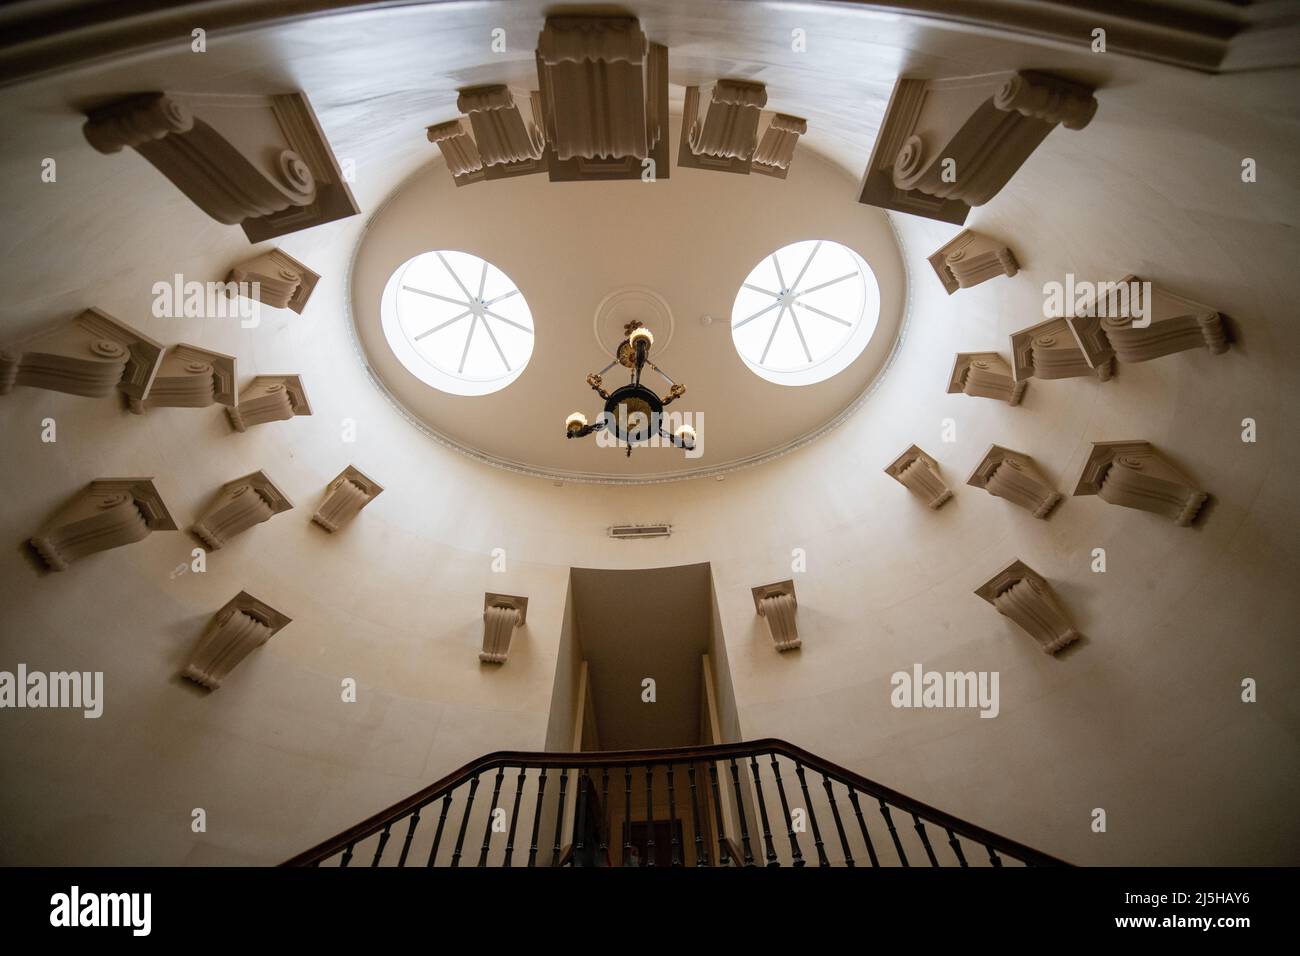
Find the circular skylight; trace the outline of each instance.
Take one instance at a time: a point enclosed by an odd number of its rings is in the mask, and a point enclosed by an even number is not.
[[[465,252],[441,250],[424,253],[407,261],[392,274],[384,290],[380,308],[385,340],[406,369],[430,386],[454,394],[471,396],[492,393],[512,383],[526,367],[533,351],[534,331],[531,313],[521,292],[501,270],[479,257]]]
[[[829,240],[805,240],[788,245],[763,259],[751,272],[736,295],[732,313],[732,338],[739,354],[752,371],[771,382],[787,385],[805,385],[823,381],[843,370],[862,352],[874,332],[879,316],[879,288],[870,267],[853,249]]]

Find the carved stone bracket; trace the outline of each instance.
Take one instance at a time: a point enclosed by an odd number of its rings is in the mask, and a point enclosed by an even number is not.
[[[335,532],[348,523],[368,504],[383,491],[382,487],[353,466],[349,465],[328,485],[325,498],[313,516],[313,521],[330,532]]]
[[[226,279],[228,283],[255,283],[256,299],[262,303],[275,308],[287,308],[296,313],[301,314],[319,279],[319,275],[280,249],[275,248],[238,264],[231,270]]]
[[[213,219],[221,223],[241,225],[249,241],[254,243],[354,215],[360,212],[306,96],[300,92],[274,96],[156,93],[131,96],[90,111],[82,130],[90,145],[101,153],[115,153],[128,146],[136,150]]]
[[[1147,441],[1120,441],[1116,442],[1095,442],[1074,491],[1074,496],[1097,495],[1110,504],[1152,512],[1170,519],[1180,526],[1188,526],[1193,522],[1208,497],[1207,493],[1196,488],[1190,479],[1177,469]]]
[[[258,471],[225,483],[191,530],[212,550],[220,549],[232,538],[253,526],[293,507],[292,503],[264,472]]]
[[[469,118],[477,151],[484,167],[486,178],[491,180],[546,171],[545,137],[542,127],[540,92],[527,97],[518,96],[505,84],[462,89],[459,94],[457,108]]]
[[[957,353],[950,376],[947,393],[957,393],[1003,401],[1012,406],[1018,406],[1028,385],[1027,381],[1015,381],[1011,367],[997,352]]]
[[[486,179],[483,161],[476,145],[460,118],[428,127],[426,131],[427,140],[437,145],[457,186],[463,186]]]
[[[1044,73],[1026,71],[932,80],[900,78],[894,88],[861,185],[860,203],[962,225],[972,207],[986,203],[995,196],[1058,123],[1070,129],[1082,129],[1091,121],[1097,106],[1092,87]]]
[[[143,540],[153,531],[169,531],[177,528],[150,477],[132,478],[104,478],[93,481],[71,502],[54,515],[29,542],[51,571],[65,571],[72,562],[91,554]]]
[[[940,476],[937,461],[913,444],[907,450],[883,470],[892,477],[911,491],[931,509],[937,509],[951,498],[952,494]]]
[[[1178,352],[1205,347],[1213,354],[1224,354],[1229,348],[1220,313],[1195,301],[1176,295],[1154,284],[1150,285],[1150,301],[1142,301],[1145,294],[1143,280],[1133,274],[1113,283],[1102,283],[1106,290],[1093,297],[1092,307],[1084,310],[1095,315],[1068,318],[1067,322],[1086,358],[1094,366],[1115,359],[1124,362],[1142,362]]]
[[[974,593],[995,607],[999,612],[1013,621],[1033,637],[1045,653],[1054,654],[1078,640],[1081,635],[1075,629],[1065,609],[1048,582],[1039,574],[1017,559],[979,588]]]
[[[752,593],[757,614],[767,622],[770,634],[778,651],[787,651],[801,646],[801,640],[798,634],[796,617],[797,603],[793,580],[788,580],[753,588]]]
[[[525,625],[528,599],[524,597],[489,593],[484,594],[484,632],[482,649],[479,655],[480,662],[503,663],[507,660],[514,629]]]
[[[992,495],[1003,498],[1031,512],[1035,518],[1045,519],[1063,498],[1051,485],[1030,456],[993,444],[967,480],[967,485],[986,489]]]
[[[753,156],[751,171],[776,178],[786,179],[799,138],[807,132],[807,120],[784,114],[773,114],[762,136]]]
[[[969,288],[1000,275],[1015,276],[1019,268],[1016,258],[1006,245],[985,235],[968,230],[963,231],[927,258],[949,296],[960,288]]]
[[[265,375],[255,377],[240,392],[238,404],[226,410],[232,426],[236,431],[243,432],[249,427],[274,421],[287,420],[295,416],[312,414],[300,377],[296,375]]]
[[[1094,367],[1089,361],[1065,319],[1057,317],[1010,334],[1014,380],[1021,383],[1031,377],[1046,379],[1096,376],[1102,383],[1111,379],[1115,364],[1109,359],[1100,362]]]
[[[757,132],[762,110],[768,100],[764,84],[722,79],[711,88],[707,109],[703,120],[699,116],[702,94],[699,87],[690,86],[686,88],[678,158],[678,167],[718,170],[748,175],[757,143]]]
[[[209,623],[183,671],[183,676],[212,690],[218,689],[232,670],[254,650],[291,622],[290,618],[250,595],[245,591],[241,591],[217,612]]]
[[[164,348],[161,344],[96,308],[89,308],[49,332],[42,333],[10,348],[0,349],[0,395],[7,394],[16,386],[34,387],[87,397],[105,397],[119,390],[130,399],[141,399],[148,393],[162,360]]]
[[[656,178],[668,179],[670,171],[668,148],[668,50],[658,43],[649,43],[637,20],[630,16],[548,16],[539,37],[536,55],[538,82],[549,177],[553,181],[641,179],[646,159],[653,160]]]
[[[128,410],[141,415],[147,408],[164,407],[200,408],[216,404],[231,406],[236,402],[235,378],[236,374],[236,361],[235,357],[182,343],[171,347],[166,354],[145,399],[128,399]]]

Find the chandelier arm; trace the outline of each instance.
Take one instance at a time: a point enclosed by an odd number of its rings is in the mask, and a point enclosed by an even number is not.
[[[647,361],[647,364],[663,378],[671,386],[675,384],[673,380],[660,368],[652,362]]]
[[[659,435],[675,447],[688,451],[693,450],[694,444],[688,445],[684,439],[667,431],[661,426]]]
[[[677,399],[683,396],[686,392],[686,388],[684,384],[673,384],[668,394],[661,399],[662,406],[667,406]]]
[[[594,423],[586,425],[579,429],[566,434],[566,438],[584,437],[597,431],[605,429],[605,421],[602,417]]]

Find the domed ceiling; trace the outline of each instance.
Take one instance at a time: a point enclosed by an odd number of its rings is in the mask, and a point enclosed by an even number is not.
[[[903,4],[645,1],[636,5],[648,35],[670,47],[673,90],[737,75],[767,83],[773,108],[809,119],[788,181],[678,169],[659,183],[551,183],[538,176],[455,187],[423,130],[455,115],[459,88],[495,82],[530,89],[543,3],[434,2],[292,18],[339,2],[210,6],[208,54],[190,51],[195,5],[178,3],[165,24],[122,21],[120,44],[83,44],[104,61],[0,90],[6,124],[4,345],[95,305],[155,339],[238,355],[239,385],[265,373],[301,374],[314,412],[235,433],[218,409],[159,408],[134,416],[117,402],[15,387],[0,414],[8,474],[0,581],[7,662],[106,673],[103,720],[27,708],[0,721],[0,756],[18,784],[0,794],[11,828],[0,861],[28,864],[276,863],[488,751],[544,748],[566,647],[572,568],[617,572],[709,564],[740,733],[780,737],[958,815],[1080,863],[1295,863],[1300,830],[1288,808],[1300,770],[1294,642],[1298,448],[1294,241],[1300,192],[1284,171],[1297,143],[1295,69],[1214,75],[896,12]],[[270,309],[260,326],[154,315],[152,287],[177,275],[216,281],[253,252],[242,230],[213,221],[133,150],[100,156],[81,133],[87,106],[153,89],[217,93],[304,92],[336,156],[353,168],[360,215],[285,236],[283,250],[321,275],[306,313]],[[969,225],[1012,246],[1021,272],[949,296],[925,261],[957,228],[904,214],[890,216],[916,282],[908,284],[888,221],[855,198],[897,76],[955,77],[1002,69],[1050,69],[1096,85],[1101,106],[1086,131],[1056,131]],[[1032,381],[1020,406],[944,391],[955,353],[1007,349],[1009,335],[1041,320],[1044,283],[1135,271],[1232,317],[1232,349],[1126,365],[1113,380]],[[867,354],[828,380],[795,387],[764,381],[738,355],[729,327],[738,288],[767,254],[810,237],[839,241],[864,257],[880,286],[880,324]],[[439,250],[483,257],[524,295],[536,341],[515,381],[479,396],[438,392],[400,365],[379,324],[384,284],[411,257]],[[57,574],[37,574],[22,545],[87,482],[108,475],[152,475],[178,525],[190,527],[229,478],[264,470],[298,506],[240,535],[192,574],[193,538],[161,532]],[[655,361],[689,389],[679,406],[705,415],[702,458],[660,448],[623,452],[563,437],[565,415],[600,408],[584,377],[606,364],[613,337],[637,308],[654,312]],[[1213,498],[1195,528],[1070,492],[1094,442],[1147,439],[1178,461]],[[244,589],[293,619],[218,691],[204,697],[177,676],[218,609]],[[1050,580],[1086,640],[1056,659],[974,593],[1014,556]],[[1001,674],[1000,716],[892,706],[891,674],[925,667]],[[1065,499],[1047,519],[962,481],[993,443],[1032,455]],[[563,486],[473,462],[412,427],[522,471],[601,482],[656,482],[774,454],[845,415],[843,424],[799,452],[717,482]],[[340,470],[352,464],[386,488],[344,532],[330,534],[308,517]],[[505,667],[480,662],[485,592],[526,596],[529,612]],[[795,577],[802,650],[778,654],[752,588]],[[912,443],[932,454],[954,498],[932,511],[883,469]],[[218,9],[286,18],[246,30],[219,30]],[[671,537],[626,541],[610,525],[671,523]],[[43,71],[62,63],[49,44],[27,43],[25,58]],[[201,800],[221,825],[196,834],[186,811]],[[1088,826],[1097,805],[1116,823],[1109,838]],[[508,25],[509,53],[490,52],[487,37]],[[37,182],[45,161],[58,159],[58,184]],[[1244,156],[1259,161],[1258,183],[1240,179]],[[1240,698],[1244,678],[1259,679],[1259,703]],[[362,689],[359,704],[339,700],[343,679]],[[794,29],[808,32],[807,54],[789,48]]]
[[[458,187],[440,160],[422,168],[395,191],[368,224],[355,254],[350,298],[355,328],[365,359],[389,394],[430,432],[473,455],[508,467],[566,479],[646,481],[693,477],[761,461],[807,442],[840,420],[867,392],[888,361],[902,325],[906,300],[905,273],[893,230],[881,211],[846,201],[857,185],[847,171],[804,148],[785,181],[673,167],[667,180],[556,185],[538,176]],[[750,370],[732,338],[733,305],[748,315],[765,310],[762,292],[736,297],[753,271],[783,247],[812,242],[781,254],[791,287],[817,240],[826,240],[814,267],[836,272],[835,243],[860,256],[879,290],[879,317],[872,332],[876,290],[850,303],[853,320],[863,310],[861,342],[841,322],[799,306],[808,341],[824,326],[844,336],[829,335],[831,356],[813,366],[826,373],[861,348],[840,372],[807,384],[788,384]],[[603,404],[584,379],[609,365],[626,321],[640,319],[656,335],[651,360],[688,392],[671,407],[697,428],[698,444],[691,454],[667,445],[635,447],[631,455],[590,438],[568,441],[564,418],[576,410],[595,420]],[[412,311],[422,302],[445,305],[446,312],[431,311],[420,342],[391,328],[385,336],[381,305],[386,285],[412,258],[438,251],[475,256],[494,266],[486,280],[516,311],[480,325],[447,298],[461,299],[443,262],[432,255],[420,281],[406,279],[401,308]],[[440,340],[451,365],[483,363],[476,381],[464,382],[429,368],[427,342]],[[803,343],[790,320],[772,332],[775,310],[754,320],[750,329],[775,342]],[[481,273],[466,255],[456,264],[472,301]],[[630,371],[617,364],[603,376],[608,391],[629,381]],[[670,384],[648,368],[643,380],[663,396]],[[531,356],[523,346],[525,315],[532,321]],[[409,290],[442,280],[447,291]],[[500,370],[505,387],[481,379]],[[681,117],[672,117],[674,156]]]

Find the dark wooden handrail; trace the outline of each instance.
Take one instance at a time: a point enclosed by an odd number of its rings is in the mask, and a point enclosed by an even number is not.
[[[891,807],[960,836],[1029,865],[1062,866],[1068,863],[961,819],[779,739],[769,738],[752,741],[643,751],[612,751],[569,753],[497,751],[470,762],[428,786],[285,862],[284,866],[313,866],[339,853],[351,854],[351,847],[380,832],[384,841],[393,825],[488,771],[511,769],[556,769],[563,771],[598,768],[603,770],[717,762],[762,755],[779,755],[819,774],[826,780],[834,780]],[[927,841],[926,848],[932,862],[934,858]],[[757,820],[751,825],[757,839]]]

